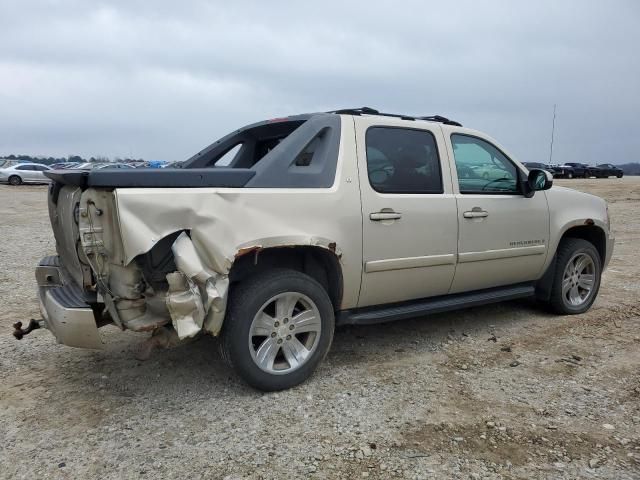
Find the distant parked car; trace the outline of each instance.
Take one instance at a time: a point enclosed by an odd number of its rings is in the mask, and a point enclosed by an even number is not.
[[[57,163],[50,165],[50,168],[55,170],[66,169],[74,168],[81,164],[77,163],[79,162],[59,162],[61,163]]]
[[[616,166],[612,164],[601,164],[597,166],[600,170],[600,175],[603,179],[611,176],[615,176],[618,178],[622,178],[624,174],[623,170]]]
[[[134,168],[145,168],[149,166],[148,162],[144,161],[127,161],[126,164]]]
[[[523,162],[523,165],[528,169],[540,169],[548,171],[548,172],[553,174],[553,170],[550,165],[545,164],[536,162]]]
[[[76,169],[85,170],[113,169],[129,169],[134,168],[128,164],[120,163],[106,163],[88,162],[75,167]]]
[[[75,166],[74,169],[85,170],[92,170],[96,166],[100,164],[93,162],[85,162],[87,163],[82,163],[78,165]]]
[[[476,176],[485,180],[513,179],[513,175],[501,166],[487,163],[487,164],[477,166],[473,165],[469,168],[472,168]]]
[[[565,164],[560,165],[554,164],[556,165],[548,165],[552,170],[554,177],[565,178],[573,178],[576,176],[575,173],[574,168],[569,165]]]
[[[573,168],[567,165],[554,165],[546,164],[535,162],[525,162],[524,164],[529,170],[534,169],[540,169],[545,170],[551,173],[554,177],[573,178],[574,176],[574,172]]]
[[[565,165],[572,167],[574,171],[574,176],[577,177],[587,178],[594,177],[600,177],[600,169],[596,167],[593,167],[583,163],[577,163],[569,162]]]
[[[105,163],[95,167],[95,169],[133,169],[134,167],[130,165],[123,163]]]
[[[19,185],[25,183],[49,183],[50,179],[44,176],[43,172],[51,169],[48,166],[34,163],[21,163],[0,169],[0,183],[8,183],[12,185]]]

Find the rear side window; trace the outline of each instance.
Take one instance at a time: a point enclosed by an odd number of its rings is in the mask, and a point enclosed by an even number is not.
[[[406,194],[413,193],[432,194],[443,193],[441,170],[439,157],[434,136],[431,132],[413,129],[388,127],[370,127],[367,131],[365,140],[366,144],[367,165],[369,180],[374,190],[381,193],[393,193]]]
[[[247,183],[245,187],[266,188],[328,188],[334,184],[339,153],[341,116],[333,114],[315,114],[285,138],[264,139],[265,143],[272,141],[273,145],[259,162],[253,165],[256,175]]]
[[[225,153],[221,156],[215,161],[214,165],[218,167],[225,167],[229,166],[238,154],[243,144],[239,143],[233,146]]]
[[[305,167],[310,165],[313,159],[316,152],[319,148],[323,139],[324,130],[314,138],[298,155],[295,160],[294,165],[301,167]]]

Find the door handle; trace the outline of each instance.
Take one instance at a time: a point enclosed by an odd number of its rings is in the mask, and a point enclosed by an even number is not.
[[[398,212],[386,212],[382,211],[380,212],[369,213],[370,220],[375,221],[396,220],[401,218],[402,214]]]
[[[463,217],[466,218],[483,218],[488,216],[489,214],[487,211],[483,210],[479,207],[474,207],[471,211],[467,211],[463,213]]]

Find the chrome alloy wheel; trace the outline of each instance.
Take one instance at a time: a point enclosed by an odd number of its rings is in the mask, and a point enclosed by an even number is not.
[[[585,303],[589,298],[593,290],[595,282],[595,265],[593,260],[588,254],[582,253],[578,253],[572,257],[567,264],[563,275],[562,286],[562,296],[569,305],[575,306],[579,306]]]
[[[322,325],[320,314],[316,304],[308,297],[300,293],[292,292],[286,292],[277,295],[265,302],[253,319],[250,329],[249,340],[249,348],[254,362],[262,370],[271,374],[287,374],[302,366],[312,355],[318,346]]]

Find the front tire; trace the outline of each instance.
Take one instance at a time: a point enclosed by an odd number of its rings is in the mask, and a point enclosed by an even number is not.
[[[585,240],[577,238],[564,238],[558,247],[556,267],[550,301],[550,305],[555,312],[561,314],[579,314],[588,310],[595,300],[599,289],[602,270],[600,256],[594,245]]]
[[[326,355],[332,342],[335,322],[333,305],[325,289],[311,277],[295,270],[277,269],[260,273],[238,284],[232,289],[221,339],[222,356],[242,379],[254,388],[265,391],[273,391],[287,389],[299,384],[311,376]]]
[[[21,185],[23,182],[20,176],[16,175],[11,175],[8,180],[11,185],[16,186]]]
[[[567,172],[567,177],[568,179],[572,179],[573,177],[573,175],[570,171],[568,174]]]

